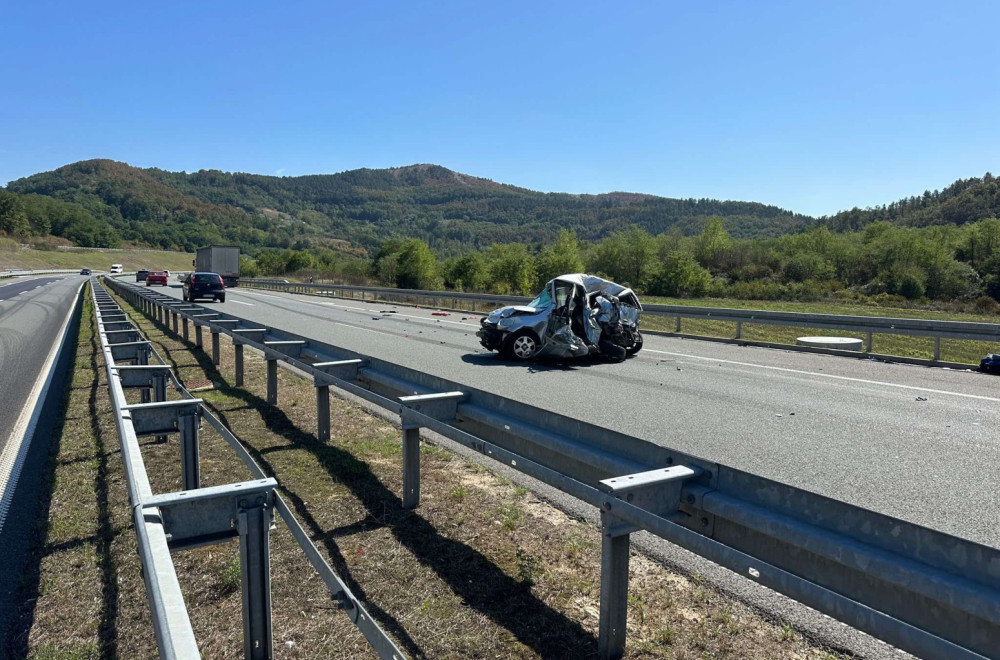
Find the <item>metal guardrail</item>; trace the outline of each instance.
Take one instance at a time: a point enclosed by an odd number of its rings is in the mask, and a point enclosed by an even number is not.
[[[402,660],[406,658],[327,563],[277,490],[277,480],[268,477],[229,429],[197,398],[192,397],[114,299],[92,278],[92,294],[111,401],[122,450],[138,548],[160,656],[164,660],[201,660],[200,655],[170,552],[239,539],[245,659],[268,660],[273,657],[270,576],[269,535],[276,509],[335,599],[384,660]],[[199,459],[199,429],[205,421],[222,436],[254,476],[253,480],[202,488]],[[141,456],[138,435],[155,435],[162,439],[178,433],[184,491],[154,495]],[[140,389],[142,403],[127,404],[125,389]],[[180,395],[179,399],[167,400],[168,381]]]
[[[51,274],[70,274],[79,273],[81,269],[52,269],[48,270],[0,270],[0,279],[6,279],[14,277],[18,277]]]
[[[262,325],[113,279],[109,284],[136,307],[189,340],[189,323],[195,327],[195,346],[204,347],[202,328],[210,330],[212,361],[219,363],[219,335],[231,336],[235,352],[235,385],[243,386],[245,346],[263,352],[267,365],[267,402],[277,404],[277,365],[280,360],[312,375],[317,394],[318,438],[328,440],[330,433],[329,387],[339,388],[400,415],[402,422],[403,506],[417,507],[420,497],[419,428],[427,428],[601,509],[602,547],[599,648],[601,658],[620,658],[625,648],[629,538],[632,531],[648,531],[915,655],[933,660],[1000,658],[1000,550],[884,515],[588,423],[320,341]]]
[[[864,353],[873,352],[873,334],[892,334],[935,338],[933,361],[941,361],[941,339],[958,339],[1000,343],[1000,323],[962,322],[907,318],[856,316],[673,305],[643,304],[643,314],[675,319],[675,334],[682,333],[682,318],[733,322],[737,325],[734,340],[742,340],[742,323],[813,328],[857,332],[866,336]],[[368,299],[384,301],[430,301],[430,305],[457,307],[458,300],[475,304],[482,303],[490,307],[531,302],[531,298],[523,296],[505,296],[488,294],[399,289],[384,287],[363,287],[333,284],[291,283],[279,280],[243,279],[240,285],[278,291],[353,298],[360,294],[363,300]]]

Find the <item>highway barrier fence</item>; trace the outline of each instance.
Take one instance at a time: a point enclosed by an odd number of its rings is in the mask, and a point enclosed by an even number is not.
[[[267,402],[277,404],[277,368],[279,360],[312,376],[317,391],[318,438],[329,439],[329,393],[332,386],[399,415],[401,422],[403,505],[412,508],[420,504],[419,429],[428,429],[599,508],[601,520],[602,550],[598,649],[601,659],[620,658],[625,648],[630,534],[643,529],[906,651],[931,660],[1000,658],[1000,550],[699,458],[641,439],[311,338],[182,301],[132,283],[106,278],[105,283],[132,304],[176,333],[181,319],[185,340],[190,323],[196,329],[196,345],[204,347],[201,330],[210,332],[212,359],[218,363],[221,333],[231,338],[236,354],[236,384],[242,383],[243,352],[247,347],[262,353],[267,363]],[[987,324],[956,324],[955,333],[980,337]],[[148,493],[137,493],[137,530],[152,519],[141,515]],[[104,324],[128,319],[104,300],[98,301],[109,308]],[[907,332],[943,332],[953,324],[907,328]],[[162,426],[150,425],[146,432],[163,432]],[[150,585],[151,603],[158,592]]]
[[[104,287],[93,277],[92,294],[110,395],[122,452],[140,560],[158,648],[162,660],[200,660],[200,654],[170,553],[175,551],[239,539],[242,594],[244,657],[248,660],[268,660],[273,657],[269,536],[276,510],[342,610],[349,616],[383,660],[401,660],[405,657],[326,562],[277,490],[277,482],[266,475],[232,432],[197,398],[193,397]],[[253,475],[252,480],[207,487],[201,485],[199,455],[199,429],[206,422],[224,438]],[[154,494],[143,461],[138,437],[152,435],[160,438],[177,435],[184,491]],[[138,389],[141,402],[129,404],[124,392]],[[173,387],[181,397],[168,400],[168,385]]]

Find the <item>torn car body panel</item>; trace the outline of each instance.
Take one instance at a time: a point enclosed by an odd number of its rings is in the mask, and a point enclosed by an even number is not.
[[[483,319],[477,335],[486,349],[499,351],[515,359],[529,359],[535,357],[569,358],[597,354],[613,359],[622,359],[637,352],[642,347],[642,338],[638,328],[642,307],[633,290],[616,283],[588,274],[568,274],[550,280],[536,298],[527,305],[505,307],[495,310]]]

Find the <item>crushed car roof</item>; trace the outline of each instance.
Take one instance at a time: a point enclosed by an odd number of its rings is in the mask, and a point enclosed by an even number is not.
[[[562,275],[552,279],[556,281],[567,281],[582,286],[589,293],[594,293],[599,292],[621,297],[623,293],[633,293],[631,289],[611,281],[595,276],[581,273]]]

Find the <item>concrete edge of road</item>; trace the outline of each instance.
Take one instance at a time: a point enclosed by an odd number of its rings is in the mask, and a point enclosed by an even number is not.
[[[760,341],[653,330],[642,330],[642,334],[737,345],[843,357],[866,360],[962,370],[978,371],[978,365],[967,363],[928,360],[928,359],[853,351],[803,346],[773,342]],[[361,300],[337,296],[322,296],[289,292],[280,292],[252,286],[243,286],[248,290],[261,290],[302,296],[359,302],[369,304],[380,304],[375,300]],[[456,313],[472,314],[482,316],[487,313],[446,307],[432,307],[436,309]],[[381,304],[428,309],[428,306],[394,301],[383,301]]]
[[[86,280],[80,284],[75,294],[75,299],[69,311],[64,319],[55,343],[49,353],[14,426],[8,442],[0,455],[0,532],[2,532],[35,431],[49,395],[49,390],[61,364],[71,322],[79,317],[82,307],[82,293]]]

